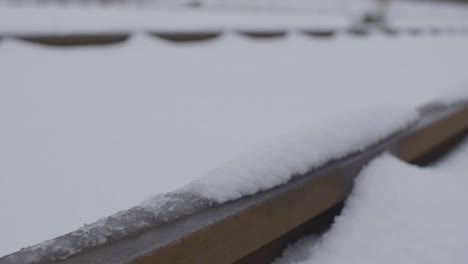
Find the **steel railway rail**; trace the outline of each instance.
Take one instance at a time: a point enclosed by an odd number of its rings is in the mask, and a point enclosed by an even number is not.
[[[63,264],[92,263],[106,264],[133,263],[145,264],[158,263],[268,263],[277,256],[286,245],[300,235],[312,232],[318,232],[327,226],[332,218],[336,214],[352,188],[354,179],[366,163],[383,152],[389,152],[407,162],[415,164],[424,165],[436,159],[458,142],[468,133],[468,102],[461,102],[453,105],[431,104],[420,108],[421,119],[409,129],[398,132],[361,152],[328,163],[303,175],[299,175],[286,184],[264,192],[220,205],[201,199],[190,193],[172,193],[168,201],[157,216],[152,213],[136,207],[109,217],[105,221],[93,226],[70,233],[63,236],[0,258],[0,264],[23,263],[59,263]]]
[[[439,36],[446,35],[460,35],[468,34],[468,27],[402,27],[398,27],[366,25],[353,25],[347,28],[316,28],[312,27],[308,29],[288,29],[266,30],[248,30],[244,29],[234,30],[220,30],[216,31],[212,30],[172,31],[146,31],[148,35],[167,41],[175,43],[184,43],[197,42],[211,40],[218,38],[226,33],[235,33],[246,37],[249,39],[276,39],[285,37],[290,33],[296,33],[315,38],[328,38],[333,37],[339,34],[349,34],[357,36],[367,36],[371,32],[379,31],[389,36],[406,35],[420,36],[425,35]],[[0,39],[16,39],[28,42],[44,45],[65,47],[70,46],[109,45],[125,42],[135,32],[120,32],[118,33],[72,33],[68,34],[46,33],[16,34],[0,34]]]

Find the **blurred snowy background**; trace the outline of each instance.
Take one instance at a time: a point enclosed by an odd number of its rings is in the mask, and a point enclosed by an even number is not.
[[[353,114],[373,106],[409,107],[415,108],[441,95],[468,86],[468,35],[468,8],[458,2],[392,1],[386,11],[388,24],[398,28],[416,27],[421,29],[440,28],[445,34],[405,35],[396,37],[374,32],[365,38],[341,33],[331,38],[311,38],[297,32],[302,29],[321,28],[344,31],[369,11],[378,8],[378,2],[370,0],[151,0],[118,1],[66,0],[0,0],[0,156],[0,207],[2,214],[0,229],[0,256],[68,232],[84,224],[135,205],[149,196],[177,189],[201,177],[262,142],[272,142],[279,136],[311,124],[319,131],[330,124],[327,120],[353,119]],[[75,33],[124,32],[130,35],[128,41],[113,45],[65,48],[48,47],[20,41],[14,36],[24,34],[69,34]],[[226,33],[214,41],[177,45],[149,36],[147,31],[218,30]],[[271,41],[244,39],[235,30],[282,29],[291,32],[284,39]]]

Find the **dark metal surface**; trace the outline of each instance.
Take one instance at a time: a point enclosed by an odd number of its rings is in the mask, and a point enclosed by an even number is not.
[[[234,263],[237,264],[268,264],[270,263],[280,256],[287,247],[295,243],[300,239],[306,236],[312,235],[319,236],[326,232],[331,226],[335,217],[340,214],[345,202],[341,202],[336,205],[294,229],[280,237],[270,242],[264,246],[239,260]]]
[[[336,31],[332,29],[328,30],[322,29],[324,30],[301,30],[302,34],[313,37],[328,38],[330,38],[336,35],[337,31]]]
[[[430,107],[426,107],[421,110],[428,118],[422,120],[415,131],[404,138],[400,142],[398,155],[402,160],[409,161],[415,164],[422,165],[429,163],[436,159],[445,153],[461,139],[468,131],[468,106],[461,104],[448,108],[434,104]]]

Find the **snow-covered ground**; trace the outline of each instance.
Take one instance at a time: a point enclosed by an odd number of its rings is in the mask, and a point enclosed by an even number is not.
[[[0,182],[0,208],[3,214],[0,229],[0,256],[73,230],[85,223],[130,207],[155,194],[195,185],[211,199],[222,202],[285,182],[296,172],[369,144],[360,137],[340,138],[338,133],[334,138],[338,147],[330,149],[320,136],[323,131],[345,130],[343,123],[352,127],[354,119],[369,120],[365,126],[349,129],[376,140],[415,119],[413,109],[424,103],[468,84],[465,70],[468,66],[468,36],[404,38],[395,39],[377,35],[364,39],[342,36],[324,40],[308,38],[293,32],[302,29],[342,29],[350,26],[374,2],[369,0],[350,1],[342,0],[327,1],[315,0],[278,1],[204,0],[201,9],[180,8],[186,1],[138,1],[138,5],[129,4],[104,6],[93,4],[35,5],[12,5],[10,1],[0,1],[0,35],[54,33],[133,32],[129,42],[112,46],[63,49],[39,46],[0,38]],[[221,39],[197,44],[175,45],[138,33],[150,31],[191,31],[225,31]],[[389,18],[400,26],[425,25],[434,18],[434,5],[427,5],[423,12],[412,4],[398,3],[391,10]],[[253,41],[234,35],[233,30],[292,30],[287,39],[272,41]],[[466,10],[454,11],[453,5],[444,5],[443,18],[460,27],[466,20]],[[392,109],[392,119],[381,122],[382,109]],[[283,139],[271,149],[257,147]],[[311,143],[317,152],[303,154]],[[307,126],[307,133],[288,134]],[[258,162],[277,165],[255,167]],[[288,141],[288,135],[303,135]],[[281,155],[265,155],[274,150]],[[272,180],[258,175],[276,176]],[[249,173],[256,174],[256,180],[249,177]],[[368,135],[369,126],[376,128]],[[226,179],[235,184],[222,184]]]
[[[138,34],[127,43],[106,47],[59,49],[6,40],[0,43],[0,118],[2,125],[0,132],[0,207],[2,211],[2,224],[0,228],[0,255],[58,236],[99,218],[133,206],[154,194],[170,191],[185,185],[263,142],[268,142],[289,132],[312,124],[318,131],[330,125],[329,119],[351,119],[361,112],[384,105],[413,108],[468,83],[466,72],[468,65],[468,37],[412,37],[390,38],[377,35],[364,39],[345,36],[327,40],[315,39],[293,34],[281,41],[253,41],[229,34],[216,41],[189,45],[174,45]]]
[[[274,264],[341,263],[409,263],[413,264],[438,263],[462,264],[468,262],[468,253],[466,249],[468,242],[468,211],[466,187],[468,183],[468,140],[442,161],[432,167],[424,168],[408,165],[388,155],[376,159],[363,171],[356,181],[356,185],[341,215],[337,217],[331,229],[320,238],[312,237],[304,238],[286,250],[281,258],[275,261]]]

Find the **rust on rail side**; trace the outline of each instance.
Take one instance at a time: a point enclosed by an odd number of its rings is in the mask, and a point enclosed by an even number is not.
[[[288,246],[296,242],[301,238],[308,235],[314,235],[319,236],[328,230],[331,226],[335,217],[340,214],[345,202],[341,202],[322,213],[282,236],[270,242],[261,248],[246,256],[234,263],[237,264],[261,264],[263,263],[268,264],[275,260]]]
[[[419,129],[402,139],[399,146],[399,152],[398,156],[403,160],[412,163],[423,165],[443,154],[461,139],[468,131],[468,107],[465,107],[444,118]]]
[[[294,190],[275,197],[248,209],[240,213],[192,234],[171,245],[161,248],[151,255],[143,257],[133,262],[139,264],[164,263],[180,264],[185,263],[200,263],[213,264],[232,263],[251,253],[262,246],[286,233],[331,207],[344,198],[350,189],[352,178],[348,177],[340,168],[330,174],[322,175],[316,179],[298,187]]]

